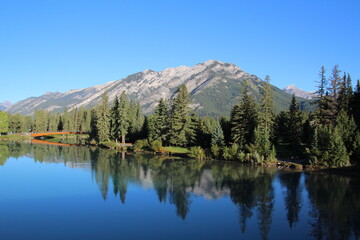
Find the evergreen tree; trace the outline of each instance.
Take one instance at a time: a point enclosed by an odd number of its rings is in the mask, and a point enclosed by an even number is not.
[[[114,120],[117,121],[119,128],[118,128],[121,139],[122,144],[125,144],[125,137],[128,132],[129,125],[128,112],[128,102],[127,97],[125,93],[125,91],[124,90],[120,96],[119,103],[119,110],[118,108],[119,114],[119,118]]]
[[[23,129],[22,127],[23,125],[23,119],[21,115],[17,113],[18,114],[11,115],[13,114],[8,114],[9,123],[9,127],[8,127],[10,132],[15,133],[21,133]]]
[[[338,65],[335,65],[333,69],[332,70],[332,74],[330,78],[330,83],[328,88],[329,94],[328,96],[330,101],[328,103],[328,108],[329,106],[328,112],[328,116],[329,116],[332,123],[334,122],[336,117],[339,104],[338,103],[338,99],[341,86],[341,81],[340,72]]]
[[[187,141],[186,145],[188,145],[192,146],[196,145],[197,141],[197,130],[196,130],[198,126],[199,119],[198,115],[197,117],[194,113],[191,113],[189,117],[190,120],[189,123],[187,130],[185,131],[186,141]]]
[[[4,133],[8,132],[9,128],[9,118],[7,114],[5,112],[1,111],[0,111],[0,134],[3,133]]]
[[[337,100],[338,106],[338,113],[340,110],[344,110],[348,115],[351,111],[351,99],[353,94],[351,78],[349,74],[347,76],[345,72],[344,75],[342,79],[340,84],[339,95]]]
[[[219,123],[217,123],[212,133],[211,138],[211,143],[212,147],[214,145],[223,146],[224,144],[224,136],[223,131]]]
[[[273,126],[274,120],[273,98],[273,94],[270,83],[270,77],[267,75],[265,78],[265,80],[262,91],[262,98],[260,103],[259,122],[260,128],[264,131],[269,131],[270,134]]]
[[[45,111],[41,110],[35,110],[34,115],[34,132],[46,132],[47,130],[48,125],[47,120],[47,113]]]
[[[287,124],[288,134],[287,133],[288,142],[292,144],[293,145],[299,145],[301,142],[303,129],[302,128],[302,123],[303,119],[302,114],[300,110],[299,104],[297,104],[296,100],[294,95],[293,95],[291,103],[289,110],[289,116]]]
[[[336,119],[335,126],[337,127],[339,135],[340,135],[349,153],[351,153],[353,149],[353,143],[354,143],[357,131],[357,127],[353,117],[349,117],[345,110],[341,109]]]
[[[353,94],[351,101],[351,112],[358,127],[360,130],[360,83],[358,79],[357,82],[354,93]]]
[[[254,96],[250,95],[249,88],[247,82],[245,82],[243,88],[244,88],[241,101],[239,105],[235,105],[232,111],[231,116],[230,125],[231,123],[231,133],[233,142],[238,144],[242,146],[249,144],[253,137],[253,133],[257,123],[257,117],[255,101]]]
[[[321,165],[329,167],[340,167],[349,166],[350,162],[348,153],[345,145],[340,133],[340,129],[338,127],[334,127],[330,125],[325,125],[317,127],[317,133],[315,137],[315,133],[312,144],[312,150],[310,151],[312,163],[317,165]]]
[[[254,132],[254,144],[256,148],[258,153],[266,160],[275,160],[275,150],[271,142],[272,130],[274,121],[273,104],[273,96],[270,84],[270,77],[266,75],[264,87],[263,85],[262,98],[260,104],[260,111],[258,120],[258,124]]]
[[[119,124],[118,119],[120,119],[119,104],[119,100],[117,96],[115,96],[111,110],[111,111],[110,130],[112,139],[113,139],[116,141],[121,138],[121,137],[119,129]]]
[[[318,90],[316,92],[318,99],[323,99],[321,98],[325,95],[326,91],[327,84],[327,80],[325,75],[326,71],[324,66],[322,66],[320,71],[319,73],[320,81],[318,81]]]
[[[149,129],[149,138],[151,141],[159,139],[163,142],[164,142],[167,137],[168,129],[169,129],[168,122],[168,108],[166,103],[162,97],[159,101],[154,114],[152,118],[152,124],[150,128]]]
[[[91,118],[90,125],[90,130],[89,134],[90,140],[96,140],[94,141],[99,142],[98,126],[97,121],[98,120],[97,115],[96,108],[95,108],[91,110],[90,115],[90,120]]]
[[[326,71],[323,65],[319,73],[320,80],[319,81],[318,89],[316,92],[317,96],[317,100],[314,102],[318,105],[317,106],[315,113],[317,117],[316,122],[316,124],[330,124],[332,121],[332,116],[331,111],[332,113],[331,100],[327,90],[326,92],[328,82],[326,77],[325,75]]]
[[[110,132],[110,113],[108,103],[108,97],[107,92],[103,92],[102,98],[96,109],[96,118],[97,137],[99,142],[105,142],[109,140]]]
[[[230,121],[228,117],[220,117],[219,122],[223,131],[224,135],[225,144],[227,145],[230,144],[231,140],[231,128]]]
[[[179,88],[177,96],[173,100],[171,106],[170,113],[169,130],[168,141],[170,145],[181,146],[185,146],[187,143],[187,133],[189,130],[191,119],[189,115],[190,111],[189,105],[190,101],[190,96],[185,85],[183,85]]]

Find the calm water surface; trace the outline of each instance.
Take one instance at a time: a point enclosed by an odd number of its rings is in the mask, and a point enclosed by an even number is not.
[[[251,167],[233,163],[201,162],[196,160],[174,159],[151,155],[127,155],[109,150],[84,147],[64,147],[39,144],[13,143],[0,142],[0,239],[177,239],[360,239],[360,181],[358,176],[344,176],[331,174],[282,171],[270,168]]]

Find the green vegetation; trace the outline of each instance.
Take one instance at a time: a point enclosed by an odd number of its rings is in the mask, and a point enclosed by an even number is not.
[[[8,116],[5,112],[1,112],[0,110],[0,134],[3,133],[4,133],[8,132],[9,128],[9,123]]]
[[[275,89],[270,85],[270,77],[266,76],[265,81],[254,85],[254,81],[244,82],[240,96],[227,117],[222,117],[217,120],[209,117],[200,117],[191,107],[190,95],[185,85],[181,86],[171,100],[160,99],[154,113],[143,118],[139,103],[130,100],[124,92],[110,104],[106,91],[102,96],[102,100],[92,109],[76,109],[69,112],[51,114],[41,110],[35,112],[33,118],[22,116],[18,114],[13,115],[0,112],[0,132],[10,132],[14,133],[29,132],[66,131],[89,132],[88,143],[95,144],[111,148],[125,148],[127,143],[134,142],[134,151],[149,151],[168,154],[178,153],[201,159],[208,158],[230,161],[246,162],[253,164],[272,164],[277,161],[275,157],[288,159],[306,164],[311,164],[329,167],[360,166],[360,88],[359,79],[353,91],[350,74],[344,74],[342,78],[337,64],[333,69],[330,77],[326,78],[326,70],[322,66],[319,76],[317,98],[313,107],[316,111],[310,112],[304,111],[301,103],[293,96],[288,110],[277,112],[276,105],[278,94],[274,94]],[[260,88],[261,96],[254,95],[254,87]],[[78,140],[83,140],[79,135]]]
[[[167,153],[172,153],[185,154],[189,153],[189,149],[181,147],[177,147],[171,146],[173,147],[168,146],[170,147],[164,147],[164,151]]]
[[[0,140],[4,140],[8,141],[15,140],[13,141],[20,140],[30,140],[33,138],[29,135],[19,134],[11,134],[7,135],[0,135]]]

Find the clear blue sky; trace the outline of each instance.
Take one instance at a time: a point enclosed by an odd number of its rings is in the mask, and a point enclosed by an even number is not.
[[[48,91],[67,91],[72,89],[83,88],[123,78],[130,74],[150,68],[157,71],[182,65],[190,66],[211,59],[234,63],[247,72],[263,78],[266,74],[270,75],[273,84],[281,88],[291,83],[307,91],[314,90],[320,67],[324,65],[330,74],[332,66],[340,64],[340,69],[350,73],[354,82],[360,77],[360,0],[247,0],[221,0],[217,1],[205,0],[163,0],[132,1],[52,0],[41,1],[31,0],[0,0],[0,102],[7,100],[14,102],[32,96],[38,96]]]

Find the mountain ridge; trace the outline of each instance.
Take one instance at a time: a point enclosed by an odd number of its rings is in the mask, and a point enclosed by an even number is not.
[[[157,72],[150,69],[147,69],[142,72],[135,73],[121,79],[90,87],[81,89],[74,89],[64,93],[56,92],[50,92],[38,97],[31,97],[20,101],[6,110],[11,113],[19,113],[27,115],[31,115],[37,109],[61,112],[65,109],[70,110],[82,107],[87,108],[95,106],[100,99],[102,94],[107,90],[110,102],[124,90],[130,98],[141,103],[145,114],[152,112],[155,108],[160,98],[171,99],[180,85],[186,85],[193,101],[193,106],[200,115],[214,116],[229,115],[232,106],[238,101],[242,86],[245,80],[247,81],[251,92],[255,97],[259,99],[261,89],[264,82],[256,76],[245,72],[239,67],[231,63],[226,63],[216,60],[209,60],[203,63],[199,63],[191,67],[187,66],[172,67]],[[290,103],[291,95],[272,85],[275,95],[275,101],[278,111],[286,109]],[[307,100],[299,98],[299,102],[305,103]]]
[[[293,84],[291,84],[287,86],[282,90],[290,94],[294,94],[295,96],[300,97],[307,99],[312,99],[316,98],[316,94],[313,92],[307,92],[297,87]]]

